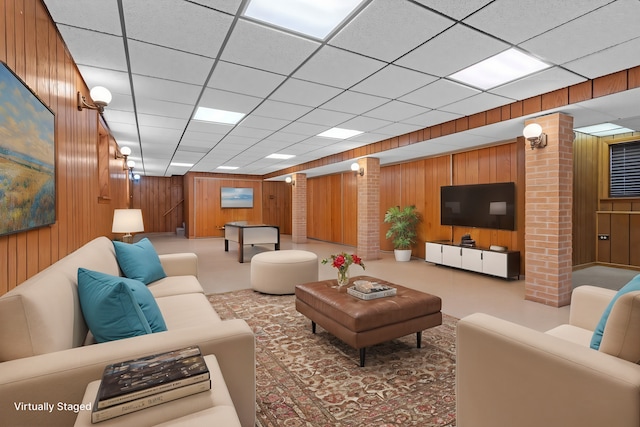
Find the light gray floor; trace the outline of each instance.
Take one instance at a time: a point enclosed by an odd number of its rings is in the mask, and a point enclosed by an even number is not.
[[[539,330],[544,331],[568,321],[569,307],[555,308],[524,300],[524,280],[506,280],[430,264],[421,259],[414,259],[409,262],[395,262],[393,253],[381,252],[381,259],[365,262],[365,272],[358,266],[352,266],[349,273],[353,276],[363,273],[442,297],[444,313],[460,318],[475,312],[483,312]],[[224,252],[224,238],[189,239],[169,233],[147,235],[159,253],[196,252],[199,258],[199,278],[206,293],[219,293],[250,288],[250,258],[257,253],[267,250],[273,250],[273,245],[251,247],[245,245],[245,263],[237,262],[238,253],[237,244],[230,242],[230,252]],[[575,272],[578,284],[593,284],[618,289],[639,272],[615,269],[609,272],[607,267],[592,267]],[[319,260],[342,251],[352,253],[355,248],[313,240],[303,244],[292,243],[290,236],[283,235],[280,249],[300,249],[316,253]],[[323,265],[319,263],[319,279],[334,279],[337,271],[328,265]],[[137,234],[136,241],[143,236]]]

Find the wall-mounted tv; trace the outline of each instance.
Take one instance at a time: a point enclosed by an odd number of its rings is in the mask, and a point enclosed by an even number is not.
[[[515,230],[515,183],[511,182],[500,183],[446,186],[441,186],[441,225],[447,225],[507,230]]]
[[[253,208],[253,188],[224,187],[221,187],[221,208]]]

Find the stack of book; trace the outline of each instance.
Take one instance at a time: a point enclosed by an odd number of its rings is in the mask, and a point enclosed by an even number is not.
[[[95,423],[198,393],[211,389],[210,373],[198,346],[193,346],[181,349],[108,365],[104,371],[95,402],[93,406],[91,420]]]

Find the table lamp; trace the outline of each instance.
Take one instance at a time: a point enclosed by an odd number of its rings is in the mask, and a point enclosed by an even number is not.
[[[132,244],[133,240],[132,232],[139,232],[144,231],[142,213],[140,209],[115,209],[114,213],[112,229],[112,233],[125,233],[122,239],[123,242]]]

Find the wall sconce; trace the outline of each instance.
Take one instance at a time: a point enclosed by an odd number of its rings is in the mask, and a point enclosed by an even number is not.
[[[547,144],[547,135],[542,132],[542,128],[539,124],[535,123],[531,123],[524,128],[523,133],[524,137],[529,141],[532,150],[535,148],[544,148]]]
[[[77,95],[77,107],[80,112],[84,108],[98,110],[101,114],[104,109],[112,100],[112,96],[109,90],[101,86],[96,86],[90,90],[90,96],[93,101],[93,104],[89,104],[86,99],[78,90]]]
[[[358,163],[352,163],[350,167],[351,169],[354,173],[354,175],[357,175],[364,176],[364,168],[361,168]]]
[[[292,184],[291,185],[295,186],[295,180],[292,179],[292,177],[288,176],[285,178],[285,182],[288,184]]]
[[[133,175],[133,181],[137,183],[138,181],[139,183],[141,176],[137,173]]]
[[[124,159],[123,164],[123,169],[126,170],[126,168],[127,160],[132,151],[130,148],[125,146],[120,149],[119,154],[117,149],[115,153],[115,158],[117,159],[122,158]]]

